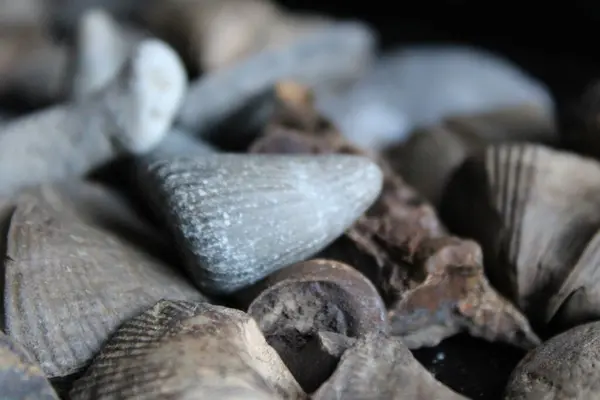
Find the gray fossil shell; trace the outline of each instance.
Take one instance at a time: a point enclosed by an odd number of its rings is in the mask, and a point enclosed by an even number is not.
[[[600,370],[598,366],[600,362],[600,323],[596,322],[579,326],[552,338],[527,354],[523,360],[517,365],[510,378],[505,393],[505,400],[590,400],[597,399],[600,394]]]
[[[154,163],[139,177],[145,191],[174,233],[187,260],[187,269],[197,285],[207,292],[218,294],[230,293],[252,284],[278,269],[302,260],[318,252],[342,234],[373,202],[381,190],[382,173],[374,163],[363,157],[334,155],[320,156],[238,155],[228,154],[190,158],[185,157]]]
[[[7,400],[23,400],[27,399],[46,400],[59,400],[49,381],[45,377],[39,366],[36,365],[32,358],[26,351],[0,331],[0,388],[1,398]]]
[[[456,393],[435,379],[412,355],[409,349],[405,346],[400,338],[391,338],[379,333],[370,333],[362,338],[358,339],[354,345],[345,351],[335,372],[319,389],[313,396],[313,400],[332,400],[336,399],[353,400],[377,399],[404,400],[427,400],[431,399],[444,400],[466,400],[466,398]]]
[[[474,238],[481,244],[486,260],[486,271],[492,283],[524,310],[537,327],[544,326],[554,318],[561,304],[571,293],[566,292],[565,283],[573,273],[579,273],[583,266],[577,263],[592,262],[589,268],[596,269],[591,247],[584,258],[584,251],[600,226],[600,163],[569,153],[557,151],[541,145],[517,144],[502,144],[488,147],[481,153],[470,158],[457,170],[447,188],[442,203],[442,215],[452,230],[460,235]],[[600,296],[592,299],[596,306],[588,317],[600,317]],[[571,326],[579,322],[563,314],[563,321]],[[561,290],[559,302],[556,296]],[[581,287],[576,285],[569,290]]]
[[[140,222],[125,206],[104,189],[81,183],[64,186],[43,186],[39,190],[27,192],[15,200],[16,207],[8,230],[5,269],[5,307],[6,333],[30,351],[49,378],[62,377],[76,372],[85,366],[112,332],[125,320],[165,297],[186,300],[198,300],[204,297],[153,251],[161,245],[148,227]]]
[[[123,324],[102,350],[84,376],[74,384],[71,394],[72,400],[99,399],[256,399],[266,400],[289,399],[303,399],[307,397],[274,351],[266,342],[254,320],[241,311],[208,304],[179,301],[162,300],[140,315]]]

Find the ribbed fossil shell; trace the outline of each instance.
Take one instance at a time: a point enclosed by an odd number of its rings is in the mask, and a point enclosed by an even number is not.
[[[502,292],[518,304],[539,327],[551,321],[564,299],[580,286],[571,286],[577,279],[582,284],[583,270],[588,269],[586,279],[592,279],[590,272],[595,269],[592,245],[584,250],[600,226],[600,163],[568,153],[556,151],[541,145],[491,145],[481,153],[469,159],[458,169],[447,188],[442,205],[442,216],[456,233],[476,239],[482,246],[490,279]],[[588,317],[600,317],[600,297],[591,294],[587,299],[596,306],[588,308]],[[568,326],[577,323],[568,314],[560,317]]]
[[[307,392],[313,392],[332,373],[328,369],[322,370],[315,363],[314,344],[320,331],[334,332],[351,337],[359,337],[373,331],[388,331],[386,308],[376,289],[367,278],[350,266],[331,260],[317,259],[296,264],[275,272],[251,290],[259,293],[248,308],[248,313],[256,320],[270,345],[276,349],[292,373]]]
[[[187,268],[197,285],[208,292],[222,294],[234,292],[256,282],[276,270],[307,258],[318,252],[340,235],[369,207],[381,190],[382,174],[378,167],[366,158],[351,156],[214,155],[191,158],[180,158],[154,163],[140,178],[147,195],[153,198],[158,211],[164,214],[187,259]]]
[[[39,367],[35,363],[30,355],[22,348],[1,332],[0,333],[0,398],[7,400],[24,400],[28,399],[43,400],[58,400],[58,397],[50,384]]]
[[[74,384],[71,394],[72,400],[113,399],[246,399],[275,400],[280,399],[299,400],[307,397],[274,351],[266,342],[254,320],[241,311],[202,303],[162,300],[140,315],[123,324],[102,350],[84,376]]]
[[[511,376],[505,394],[505,400],[590,400],[597,399],[600,395],[600,370],[598,366],[600,362],[600,323],[596,322],[579,326],[554,337],[530,352],[517,366]]]
[[[381,399],[406,400],[457,400],[466,398],[456,393],[436,380],[412,355],[400,338],[392,338],[376,333],[371,333],[360,339],[342,355],[339,365],[334,373],[319,389],[313,396],[313,400],[333,400],[337,399],[352,400]]]
[[[204,297],[172,268],[154,254],[161,246],[148,227],[135,218],[131,211],[104,189],[82,183],[62,186],[46,186],[18,197],[8,232],[5,268],[5,307],[6,333],[29,350],[49,377],[60,377],[76,372],[86,365],[113,331],[124,321],[162,298],[197,300]]]

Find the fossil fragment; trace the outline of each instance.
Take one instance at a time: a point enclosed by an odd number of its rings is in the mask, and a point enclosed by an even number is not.
[[[40,369],[35,363],[30,355],[22,348],[1,332],[0,333],[0,388],[3,399],[12,400],[30,399],[49,400],[58,400],[58,397]]]
[[[189,300],[203,299],[202,295],[160,257],[160,242],[149,227],[139,221],[125,205],[104,189],[79,183],[56,186],[45,185],[28,191],[15,199],[16,209],[12,216],[8,233],[4,278],[4,287],[6,333],[30,351],[49,378],[61,377],[77,372],[87,364],[103,343],[122,322],[162,298]]]
[[[502,340],[528,349],[539,342],[523,315],[489,285],[482,271],[481,250],[476,243],[448,236],[431,206],[395,174],[383,159],[374,158],[384,173],[383,189],[379,197],[363,216],[343,236],[320,256],[340,260],[356,267],[374,282],[390,305],[390,320],[393,334],[403,336],[411,348],[435,344],[462,329],[490,340]],[[339,153],[366,154],[347,142],[331,123],[317,114],[312,106],[312,97],[304,86],[286,82],[278,85],[280,106],[264,135],[253,144],[251,151],[262,153],[276,152],[295,153]]]
[[[452,173],[468,156],[488,143],[506,141],[516,141],[555,142],[555,131],[552,120],[538,108],[530,105],[502,108],[494,111],[468,115],[459,115],[446,118],[440,124],[415,130],[405,143],[395,146],[386,152],[387,158],[394,169],[398,171],[404,179],[435,205],[439,207],[439,203],[444,187]]]
[[[387,331],[387,320],[385,306],[376,289],[367,278],[350,266],[335,261],[317,259],[296,264],[277,271],[247,291],[258,294],[249,305],[248,312],[257,321],[269,344],[275,348],[298,381],[307,392],[313,392],[332,372],[327,364],[322,371],[315,363],[315,358],[319,356],[317,334],[323,331],[336,333],[351,337],[358,337],[373,331]]]
[[[266,342],[254,320],[243,312],[205,303],[162,300],[151,308],[122,325],[104,347],[84,376],[74,384],[71,394],[73,400],[118,398],[123,399],[186,399],[199,398],[214,399],[299,400],[307,397],[287,369],[276,353]]]
[[[444,118],[450,115],[485,112],[505,107],[529,104],[551,119],[553,115],[554,102],[546,85],[528,74],[518,66],[503,57],[480,48],[457,45],[416,45],[403,47],[383,54],[366,74],[346,94],[321,102],[320,107],[352,142],[368,149],[379,150],[396,142],[403,141],[416,127],[436,125]]]
[[[262,50],[283,46],[332,23],[325,17],[290,15],[268,0],[202,0],[198,1],[156,0],[146,8],[145,19],[148,25],[183,51],[194,67],[210,72],[232,65],[245,59]]]
[[[332,155],[319,157],[247,155],[223,155],[184,157],[156,162],[141,172],[140,182],[173,232],[187,261],[187,270],[200,288],[214,294],[230,293],[256,282],[276,270],[311,256],[333,241],[370,205],[381,189],[381,170],[365,157]]]
[[[600,371],[597,366],[600,361],[600,354],[598,350],[600,343],[600,323],[596,322],[576,327],[552,338],[527,354],[512,373],[505,394],[505,400],[550,400],[554,399],[567,400],[590,400],[598,398],[600,391]]]
[[[587,286],[582,280],[594,278],[595,265],[595,243],[584,255],[584,250],[600,226],[600,164],[576,155],[551,149],[542,145],[524,144],[500,144],[490,146],[467,160],[456,172],[447,187],[442,204],[442,215],[455,232],[475,239],[481,244],[486,260],[486,271],[492,283],[524,310],[538,329],[544,328],[555,316],[561,302],[580,288]],[[588,300],[596,304],[600,301],[591,290]],[[588,310],[599,316],[600,308],[588,306]],[[579,285],[571,286],[573,279],[579,280]],[[563,322],[567,323],[568,316],[562,315]]]
[[[98,94],[64,106],[59,106],[14,120],[0,128],[0,194],[13,192],[22,187],[84,174],[126,152],[141,153],[149,151],[163,138],[171,124],[174,113],[182,98],[186,83],[185,73],[177,55],[164,43],[154,40],[146,40],[139,45],[120,76]]]
[[[423,368],[399,338],[392,338],[380,333],[370,333],[359,340],[342,355],[339,365],[334,373],[319,389],[313,396],[313,400],[333,400],[342,398],[346,400],[379,399],[395,399],[418,400],[432,399],[447,400],[467,399],[456,393],[436,380],[428,371]]]
[[[78,29],[76,35],[75,68],[71,91],[71,97],[78,99],[89,95],[103,88],[118,75],[130,55],[142,39],[141,33],[126,29],[118,24],[104,9],[90,9],[84,13],[78,24]]]
[[[320,91],[334,90],[354,82],[367,68],[373,57],[375,45],[374,33],[366,26],[361,23],[338,23],[300,39],[280,49],[266,50],[247,59],[240,63],[201,77],[192,83],[177,118],[182,127],[205,137],[220,134],[220,130],[214,131],[233,115],[266,92],[280,79],[295,79]],[[236,130],[246,132],[251,128],[245,124]],[[265,121],[260,121],[254,123],[260,125]]]

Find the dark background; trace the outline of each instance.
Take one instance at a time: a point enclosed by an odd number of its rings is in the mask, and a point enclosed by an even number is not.
[[[465,44],[481,46],[505,56],[549,85],[554,95],[560,99],[579,95],[586,84],[600,74],[600,4],[582,0],[550,2],[546,4],[535,2],[507,2],[463,0],[424,0],[411,2],[376,0],[362,1],[324,0],[278,0],[279,3],[293,10],[301,10],[324,13],[342,18],[356,18],[368,22],[380,33],[383,47],[427,42]]]

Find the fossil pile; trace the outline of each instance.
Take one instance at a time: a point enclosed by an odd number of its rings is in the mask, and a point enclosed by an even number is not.
[[[291,12],[265,0],[38,1],[0,0],[0,254],[1,262],[0,399],[110,399],[403,400],[501,398],[508,400],[600,399],[600,105],[600,85],[596,84],[557,110],[547,88],[514,65],[480,49],[461,47],[404,48],[380,55],[376,32],[365,23]],[[437,375],[418,355],[460,336],[512,349],[525,357],[499,380],[501,386],[481,396]]]

